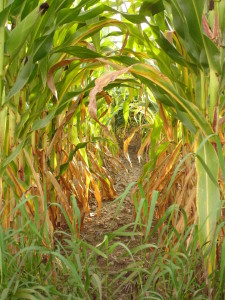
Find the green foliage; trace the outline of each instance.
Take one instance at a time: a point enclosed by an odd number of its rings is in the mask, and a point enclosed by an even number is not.
[[[224,109],[224,88],[225,72],[224,61],[225,27],[224,16],[225,6],[224,1],[214,1],[214,7],[210,8],[209,1],[157,0],[134,1],[56,0],[45,3],[41,1],[15,1],[1,1],[0,9],[0,185],[2,220],[0,255],[2,298],[23,298],[26,293],[31,299],[71,294],[81,298],[103,297],[103,285],[109,286],[108,278],[105,282],[85,252],[81,253],[79,247],[91,247],[80,241],[71,239],[66,235],[68,244],[63,245],[59,239],[56,249],[52,249],[53,245],[51,224],[55,224],[61,210],[72,233],[76,231],[72,221],[77,212],[71,212],[71,205],[78,210],[78,204],[87,209],[90,193],[94,189],[100,204],[100,186],[108,187],[108,196],[115,197],[107,175],[102,167],[104,147],[108,146],[113,153],[119,149],[111,141],[119,128],[122,138],[134,127],[140,127],[143,144],[151,145],[149,161],[145,166],[142,178],[150,181],[149,174],[156,169],[158,159],[169,152],[174,144],[183,146],[181,155],[173,154],[176,159],[191,158],[184,149],[195,144],[196,151],[198,226],[187,227],[186,222],[184,231],[178,233],[174,224],[170,222],[170,215],[177,210],[176,206],[171,206],[154,230],[166,223],[158,242],[153,248],[155,252],[150,264],[146,258],[147,267],[140,268],[140,262],[134,260],[134,253],[143,252],[145,256],[151,246],[147,244],[159,195],[154,190],[149,201],[140,185],[141,199],[135,198],[136,217],[132,231],[128,232],[123,228],[105,239],[106,253],[98,249],[93,250],[92,256],[99,255],[106,257],[119,246],[123,247],[134,263],[114,279],[114,283],[123,282],[114,292],[115,296],[129,280],[138,285],[140,297],[160,297],[160,291],[167,297],[204,297],[215,283],[215,298],[223,294],[224,274],[224,242],[222,247],[221,270],[216,269],[216,244],[213,240],[214,227],[223,225],[218,213],[224,193],[224,149],[222,144]],[[143,246],[134,250],[120,243],[108,244],[119,234],[133,236],[139,225],[145,232]],[[29,217],[22,204],[29,206],[30,195],[36,195],[31,189],[38,189],[36,197],[42,204],[41,211],[45,219],[32,221],[32,215],[37,219],[37,207],[32,203]],[[201,250],[206,263],[209,285],[198,280],[196,270],[201,260]],[[70,278],[69,285],[56,290],[51,267],[55,264],[60,278]],[[88,111],[89,93],[96,87],[96,119],[92,119]],[[80,216],[74,221],[79,227],[86,212],[80,208]],[[21,217],[16,217],[16,199],[21,207]],[[18,223],[15,230],[8,228],[15,216]],[[191,244],[194,250],[185,246],[188,240],[187,231],[192,237]],[[121,70],[127,70],[119,78],[112,76]],[[72,191],[80,198],[76,201],[70,199]],[[218,290],[215,278],[220,278],[222,282]],[[174,162],[172,154],[167,168],[172,166]],[[105,84],[105,73],[112,74]],[[52,222],[46,210],[47,206],[52,214]],[[45,254],[49,259],[46,264],[42,261]],[[163,232],[167,234],[164,242],[162,239]],[[199,235],[200,249],[196,248]],[[196,149],[203,140],[202,149]],[[185,159],[187,170],[191,167]],[[183,211],[184,220],[189,219]],[[147,223],[143,224],[142,213]],[[82,266],[82,258],[87,260]],[[175,238],[179,241],[172,245]]]
[[[19,216],[15,220],[19,229],[9,229],[5,232],[1,228],[0,233],[1,249],[0,272],[1,282],[0,293],[2,299],[19,299],[28,297],[32,299],[54,299],[55,297],[63,299],[92,299],[96,296],[98,300],[107,297],[114,299],[125,292],[126,298],[135,295],[139,298],[164,299],[168,298],[185,299],[183,298],[208,299],[209,295],[215,297],[212,299],[222,299],[225,292],[224,287],[224,242],[221,251],[221,269],[215,269],[211,276],[212,282],[209,288],[202,265],[202,260],[205,255],[198,246],[198,227],[194,225],[189,226],[185,225],[184,231],[179,234],[171,221],[179,212],[177,205],[170,207],[158,223],[152,218],[155,205],[157,201],[157,191],[153,196],[153,203],[149,213],[147,212],[149,222],[145,236],[136,229],[147,225],[142,223],[139,213],[143,206],[144,200],[136,206],[136,221],[107,234],[99,245],[95,247],[74,237],[75,232],[71,223],[67,218],[69,231],[56,230],[54,234],[54,247],[43,243],[43,232],[39,234],[38,225],[38,204],[36,208],[36,221],[30,219],[26,211],[25,202],[18,204],[16,210]],[[121,253],[121,259],[132,261],[114,275],[105,271],[98,263],[99,256],[105,261],[108,269],[111,263],[112,255],[117,252],[118,246]],[[118,237],[138,238],[139,245],[132,247],[125,243],[117,241]],[[117,200],[120,208],[134,182],[133,182]],[[164,228],[160,235],[156,234],[164,221]],[[75,217],[79,211],[74,207]],[[21,223],[20,213],[23,217],[24,223]],[[34,197],[28,201],[35,201]],[[150,228],[150,235],[146,233]],[[185,213],[181,212],[185,218]]]

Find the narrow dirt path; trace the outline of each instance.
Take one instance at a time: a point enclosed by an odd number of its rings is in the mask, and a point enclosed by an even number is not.
[[[125,198],[123,204],[115,218],[115,214],[119,205],[119,201],[115,202],[111,201],[103,201],[102,205],[101,214],[98,219],[96,215],[96,202],[94,201],[90,203],[90,217],[86,219],[81,235],[82,239],[92,245],[95,246],[102,242],[106,234],[109,234],[123,226],[134,222],[134,206],[131,199],[131,189]],[[124,271],[127,266],[133,262],[129,255],[124,257],[123,255],[125,251],[123,247],[119,246],[109,255],[108,266],[106,259],[100,256],[97,259],[98,267],[102,270],[103,274],[108,274],[108,283],[104,284],[103,299],[137,299],[133,295],[136,293],[135,286],[128,282],[116,295],[112,296],[116,288],[118,288],[123,281],[129,274],[129,272]],[[129,147],[129,153],[132,164],[132,168],[128,161],[123,157],[121,161],[127,169],[128,172],[121,168],[118,173],[113,176],[114,180],[114,185],[117,192],[117,196],[123,194],[127,186],[132,182],[137,182],[141,174],[143,164],[139,164],[137,157],[136,146]],[[130,249],[134,248],[136,246],[140,245],[141,241],[141,232],[140,235],[130,236],[115,236],[109,245],[117,243],[122,243]],[[109,286],[113,280],[121,271],[124,272],[123,278],[119,279],[113,286]],[[135,261],[140,261],[140,267],[141,265],[141,257],[135,257]],[[132,226],[128,230],[132,231]]]
[[[114,218],[116,212],[119,204],[119,202],[111,203],[114,201],[103,201],[102,206],[101,213],[99,217],[96,216],[96,209],[97,209],[95,200],[90,202],[90,217],[86,219],[83,229],[81,233],[82,238],[93,245],[96,245],[103,240],[105,234],[112,232],[125,225],[134,222],[134,206],[131,200],[131,189],[125,199],[116,217]],[[117,192],[117,196],[120,196],[125,190],[129,183],[133,182],[137,182],[141,174],[142,166],[138,161],[135,147],[129,147],[129,154],[132,164],[132,168],[126,158],[122,157],[121,160],[128,172],[121,168],[118,173],[113,175],[114,182],[114,186]]]

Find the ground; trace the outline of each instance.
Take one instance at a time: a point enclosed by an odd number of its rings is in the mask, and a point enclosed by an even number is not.
[[[81,234],[84,240],[92,244],[98,243],[103,240],[104,235],[117,229],[124,225],[134,222],[134,206],[131,200],[131,189],[125,199],[123,204],[116,217],[115,216],[119,203],[119,201],[106,201],[108,200],[103,201],[102,206],[101,213],[99,217],[97,217],[96,212],[96,203],[94,200],[90,202],[90,216],[86,220],[84,225],[84,229]],[[123,156],[121,159],[122,163],[123,163],[127,170],[127,172],[121,168],[118,174],[114,174],[114,186],[116,190],[118,196],[120,196],[125,190],[129,183],[133,182],[137,182],[141,174],[142,166],[138,161],[136,151],[131,150],[129,153],[132,164],[132,167],[129,163]]]
[[[85,241],[94,246],[96,246],[103,241],[105,236],[110,235],[110,233],[114,232],[123,226],[134,222],[134,205],[131,198],[131,189],[125,198],[123,203],[117,215],[116,214],[120,201],[103,201],[100,218],[96,217],[96,202],[92,201],[90,204],[90,216],[85,220],[84,228],[81,233],[81,238]],[[137,148],[136,145],[129,147],[129,153],[132,164],[132,167],[127,159],[121,156],[121,161],[127,169],[127,173],[124,168],[120,168],[118,174],[114,174],[114,180],[115,188],[117,192],[117,196],[121,195],[125,190],[129,183],[133,182],[137,182],[141,174],[143,163],[139,163],[137,156]],[[128,265],[132,263],[132,259],[128,256],[122,256],[126,252],[123,247],[118,246],[109,257],[108,265],[106,259],[99,257],[98,260],[98,266],[108,274],[109,285],[115,279],[116,275],[121,274],[121,270],[124,270]],[[135,294],[136,294],[135,287],[128,282],[127,282],[122,289],[122,294],[121,291],[113,297],[109,294],[114,292],[109,289],[108,294],[104,296],[105,299],[136,299]],[[130,249],[140,245],[142,233],[139,231],[136,236],[114,236],[109,246],[116,242],[125,244]],[[120,285],[120,279],[113,288],[114,289]],[[141,258],[135,256],[135,261],[140,262]],[[124,272],[124,277],[129,276],[129,272]],[[133,227],[132,225],[126,231],[132,231]]]

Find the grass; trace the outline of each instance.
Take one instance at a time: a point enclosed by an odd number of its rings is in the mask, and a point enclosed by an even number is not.
[[[96,247],[76,238],[75,232],[72,225],[68,224],[68,232],[60,230],[54,233],[54,244],[43,243],[44,225],[40,230],[37,220],[31,221],[26,212],[25,203],[17,207],[17,229],[8,229],[5,233],[0,227],[0,299],[119,299],[169,299],[224,299],[225,293],[225,242],[220,248],[220,261],[218,261],[218,267],[209,279],[204,266],[204,258],[198,242],[198,227],[194,225],[185,228],[183,233],[179,234],[171,223],[172,217],[178,210],[176,206],[171,206],[157,224],[153,219],[154,206],[157,200],[157,192],[151,206],[147,225],[141,222],[141,211],[146,208],[143,201],[136,205],[136,218],[134,222],[105,235],[104,240]],[[120,261],[126,262],[123,267],[114,271],[114,263],[113,258],[116,254]],[[136,235],[138,239],[138,244],[134,245],[130,242],[123,242],[123,237],[128,237],[131,242]],[[127,189],[118,201],[123,201],[129,189]],[[139,230],[146,227],[143,234]],[[165,226],[160,230],[163,221]]]

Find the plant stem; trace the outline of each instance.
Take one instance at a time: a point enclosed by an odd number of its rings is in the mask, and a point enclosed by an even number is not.
[[[3,84],[3,71],[4,55],[4,26],[1,26],[0,29],[0,108],[2,104],[2,100]],[[0,1],[0,12],[2,11],[4,7],[3,5],[3,1]],[[1,111],[1,107],[0,109]]]
[[[4,26],[1,26],[0,29],[0,116],[1,118],[3,113],[4,115],[4,112],[2,112],[3,92],[3,71],[4,53]],[[0,134],[0,165],[2,161],[3,150],[4,138],[4,119],[0,118],[0,128],[2,127],[3,131]],[[4,195],[3,194],[3,180],[1,175],[0,178],[0,208],[1,210],[2,202],[1,204]],[[2,11],[4,7],[3,5],[3,1],[0,1],[0,12]]]
[[[203,115],[204,117],[206,114],[206,100],[205,85],[205,76],[203,71],[200,71],[201,81],[201,95],[200,108]]]

